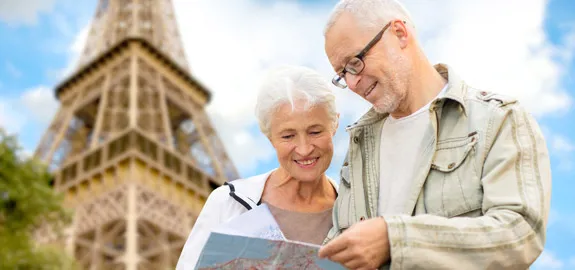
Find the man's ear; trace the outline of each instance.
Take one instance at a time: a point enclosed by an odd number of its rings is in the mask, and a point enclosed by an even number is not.
[[[401,49],[405,49],[405,47],[407,47],[410,34],[407,28],[406,23],[405,21],[397,20],[392,23],[391,27],[394,33],[398,39],[399,40],[399,44]]]

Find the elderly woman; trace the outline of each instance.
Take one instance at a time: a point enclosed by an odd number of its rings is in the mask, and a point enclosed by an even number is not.
[[[332,225],[331,210],[337,195],[337,185],[325,175],[333,156],[333,137],[337,129],[339,116],[335,107],[335,98],[326,81],[317,73],[309,68],[289,66],[273,70],[264,82],[257,100],[256,113],[261,131],[265,134],[275,149],[279,163],[279,167],[263,174],[233,181],[228,185],[220,186],[210,194],[185,244],[177,266],[178,270],[193,269],[212,229],[262,203],[266,203],[286,239],[321,245]],[[304,221],[307,226],[300,226]]]

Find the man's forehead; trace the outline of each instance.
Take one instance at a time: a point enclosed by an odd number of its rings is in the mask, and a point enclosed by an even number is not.
[[[331,44],[331,45],[327,50],[328,56],[333,65],[336,65],[341,63],[344,59],[350,52],[350,50],[349,39],[340,39],[342,40],[337,40]]]
[[[360,43],[356,33],[344,31],[342,31],[336,35],[330,36],[326,36],[326,52],[329,59],[332,65],[336,68],[340,68],[343,66],[347,59],[351,58],[361,50],[361,43]]]
[[[326,53],[332,65],[336,68],[341,68],[346,60],[352,57],[360,51],[367,42],[362,42],[365,38],[366,34],[350,15],[344,13],[339,17],[335,23],[326,34]]]

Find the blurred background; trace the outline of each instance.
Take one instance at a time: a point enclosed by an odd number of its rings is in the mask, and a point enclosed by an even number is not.
[[[516,96],[538,120],[545,134],[551,155],[553,177],[552,204],[546,248],[532,269],[575,269],[575,200],[573,196],[575,189],[575,72],[575,1],[569,0],[465,0],[403,0],[404,4],[411,12],[424,48],[433,63],[448,63],[473,86]],[[274,150],[258,128],[253,112],[259,79],[271,67],[284,64],[296,64],[312,67],[331,79],[333,72],[323,51],[323,26],[336,0],[311,1],[297,0],[173,0],[176,20],[191,75],[212,91],[212,99],[206,110],[229,156],[241,177],[263,173],[277,166]],[[85,45],[98,2],[94,0],[0,0],[0,127],[17,136],[23,148],[22,155],[31,156],[59,107],[53,88],[74,72]],[[349,91],[335,88],[341,123],[335,139],[335,156],[327,173],[339,182],[338,173],[349,139],[344,129],[368,109],[368,104]]]

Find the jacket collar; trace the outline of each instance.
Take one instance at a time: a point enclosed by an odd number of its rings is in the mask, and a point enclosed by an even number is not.
[[[268,179],[272,172],[276,170],[277,168],[262,174],[253,176],[248,178],[235,180],[230,182],[234,186],[236,195],[237,195],[253,207],[257,206],[261,199],[265,185]],[[333,186],[337,194],[338,191],[338,184],[334,180],[329,177],[327,178]]]
[[[467,107],[465,103],[466,85],[451,67],[442,63],[440,63],[433,66],[441,76],[447,80],[447,88],[444,94],[432,101],[432,107],[436,107],[441,104],[446,100],[450,100],[458,103],[462,107],[464,115],[467,112]],[[349,130],[358,127],[372,124],[388,117],[389,113],[377,113],[373,107],[355,123],[349,126],[345,129]]]
[[[459,104],[463,110],[463,114],[467,112],[467,107],[465,101],[465,97],[467,93],[467,88],[465,83],[453,69],[449,66],[445,64],[440,63],[434,66],[435,68],[442,77],[446,79],[448,83],[446,91],[444,95],[436,99],[434,102],[435,103],[439,102],[443,100],[450,100],[455,102]]]

